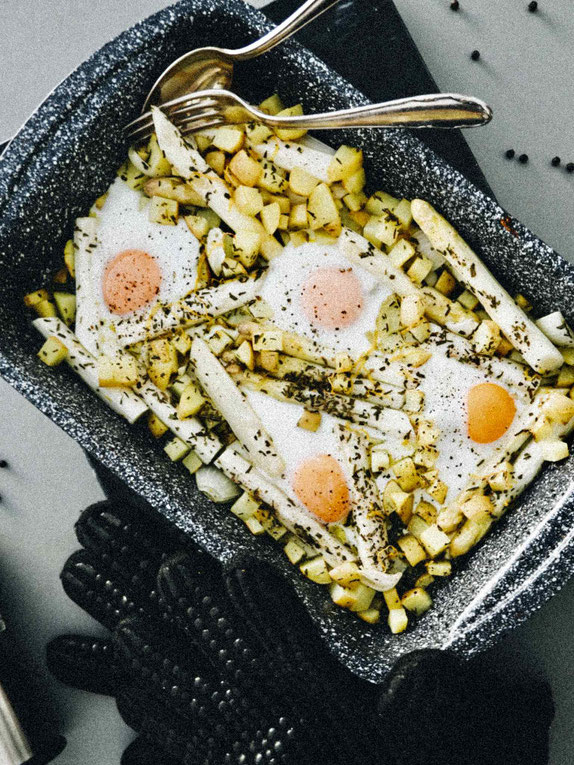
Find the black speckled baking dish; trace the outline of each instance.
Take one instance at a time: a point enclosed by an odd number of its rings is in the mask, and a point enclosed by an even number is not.
[[[0,259],[3,277],[0,283],[0,372],[4,378],[138,493],[224,563],[252,556],[270,561],[291,580],[319,626],[329,647],[355,672],[372,681],[378,680],[401,653],[424,647],[452,647],[470,655],[489,644],[537,608],[564,583],[574,568],[573,460],[547,468],[457,574],[436,591],[435,607],[408,633],[392,637],[384,624],[369,626],[332,604],[325,589],[306,581],[273,543],[256,539],[224,507],[214,505],[197,492],[186,471],[167,460],[143,425],[131,427],[109,410],[68,369],[50,370],[35,357],[41,343],[22,304],[22,294],[40,286],[61,261],[62,248],[76,216],[85,213],[92,201],[106,189],[126,152],[121,127],[136,115],[152,82],[167,63],[188,49],[212,43],[238,47],[270,28],[264,16],[238,0],[183,0],[119,36],[91,58],[58,87],[21,130],[0,161]],[[424,197],[438,207],[474,246],[510,291],[525,292],[540,313],[558,308],[574,321],[574,269],[514,219],[502,222],[505,212],[411,135],[403,132],[365,130],[321,137],[329,142],[347,142],[364,148],[368,174],[372,183],[402,197]],[[307,110],[324,110],[362,104],[366,98],[298,44],[291,42],[262,58],[241,66],[234,87],[253,101],[278,89],[288,103],[302,100]]]

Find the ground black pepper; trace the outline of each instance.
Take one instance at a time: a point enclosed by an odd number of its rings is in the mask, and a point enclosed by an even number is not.
[[[566,166],[566,168],[565,168],[568,173],[574,173],[574,162],[569,162]]]
[[[452,0],[451,4],[450,5],[451,10],[456,11],[458,11],[460,7],[460,5],[459,0]]]
[[[515,156],[515,150],[513,149],[508,149],[507,151],[506,149],[505,155],[507,159],[513,159]]]
[[[527,164],[529,160],[529,158],[527,154],[522,154],[518,157],[518,161],[522,164]]]
[[[561,160],[559,156],[552,157],[551,164],[554,167],[560,166]]]
[[[480,52],[476,49],[474,50],[473,50],[470,56],[473,61],[477,61],[480,57]]]
[[[538,9],[538,2],[535,1],[537,0],[533,0],[528,4],[528,8],[529,12],[533,13],[537,11]]]

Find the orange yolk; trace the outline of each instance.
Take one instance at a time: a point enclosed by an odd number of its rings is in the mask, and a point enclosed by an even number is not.
[[[505,433],[512,423],[516,412],[516,406],[513,399],[506,389],[494,383],[482,383],[472,387],[469,392],[467,402],[468,426],[468,433],[470,438],[477,443],[489,443],[495,441]]]
[[[341,466],[331,455],[322,454],[311,458],[300,464],[293,478],[293,488],[300,502],[321,520],[327,523],[339,521],[346,517],[350,509],[350,499],[348,487]]]
[[[349,326],[354,323],[360,314],[363,306],[362,288],[359,280],[351,269],[345,269],[334,267],[324,267],[316,270],[309,276],[302,289],[302,309],[311,324],[316,324],[329,329],[337,329]]]
[[[103,294],[104,300],[111,313],[122,315],[130,313],[151,303],[159,293],[162,278],[160,269],[154,258],[146,252],[141,250],[125,250],[117,255],[107,263],[103,277]]]

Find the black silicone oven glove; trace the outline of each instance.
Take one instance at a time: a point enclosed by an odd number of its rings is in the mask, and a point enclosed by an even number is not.
[[[140,735],[122,756],[123,765],[195,763],[262,765],[429,765],[437,762],[461,765],[547,763],[548,730],[553,713],[550,691],[544,686],[505,688],[476,661],[465,663],[446,651],[420,651],[399,661],[382,687],[361,681],[337,663],[324,648],[305,610],[288,584],[267,566],[254,562],[227,571],[159,517],[123,502],[103,502],[86,509],[75,527],[83,549],[71,555],[61,575],[64,587],[69,596],[111,632],[105,639],[69,635],[56,638],[48,647],[48,664],[55,675],[70,685],[115,696],[121,716]]]

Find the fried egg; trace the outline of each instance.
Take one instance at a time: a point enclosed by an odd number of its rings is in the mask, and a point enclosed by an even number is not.
[[[318,430],[314,432],[301,428],[297,424],[304,411],[300,405],[279,401],[261,392],[245,390],[249,402],[261,421],[264,428],[270,436],[276,449],[283,459],[286,466],[284,477],[274,480],[277,486],[294,501],[302,505],[319,520],[328,523],[344,521],[351,508],[349,467],[342,457],[335,429],[336,418],[323,412]]]
[[[336,244],[332,245],[307,243],[296,247],[287,245],[281,254],[270,262],[268,272],[261,291],[261,296],[273,310],[272,322],[284,331],[295,332],[337,352],[346,352],[356,357],[370,348],[371,344],[366,333],[373,330],[381,303],[390,293],[368,272],[350,264]]]
[[[76,277],[78,314],[77,333],[82,344],[93,353],[109,353],[115,344],[115,329],[123,322],[144,323],[157,303],[171,303],[187,295],[196,284],[199,243],[182,219],[174,227],[149,221],[146,197],[117,178],[111,186],[102,209],[97,214],[96,239],[88,251],[77,251]]]

